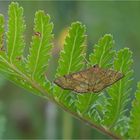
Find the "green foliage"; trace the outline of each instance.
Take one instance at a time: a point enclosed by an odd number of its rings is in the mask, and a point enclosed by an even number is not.
[[[50,19],[49,15],[44,15],[46,14],[42,11],[37,11],[35,15],[35,23],[34,32],[35,34],[32,39],[32,45],[31,43],[30,53],[28,57],[28,62],[27,66],[29,71],[28,71],[30,75],[32,78],[33,79],[41,81],[44,76],[45,73],[47,69],[48,61],[50,57],[50,50],[52,47],[52,36],[53,38],[52,31],[53,25],[50,21]],[[37,46],[39,47],[36,47]]]
[[[84,57],[83,57],[85,53],[84,50],[85,50],[84,46],[85,38],[85,26],[83,25],[79,22],[74,22],[76,23],[72,23],[71,28],[70,26],[69,32],[65,40],[64,47],[65,48],[61,51],[57,73],[58,76],[61,76],[65,74],[69,74],[69,73],[81,70],[83,67],[83,63]]]
[[[6,47],[2,46],[0,47],[2,48],[0,51],[0,69],[5,76],[7,77],[13,82],[19,85],[28,89],[31,89],[30,82],[29,84],[29,79],[21,70],[25,69],[24,68],[23,63],[23,55],[22,55],[24,47],[23,32],[25,25],[24,26],[23,15],[23,9],[20,7],[19,7],[17,3],[11,3],[11,4],[9,7],[9,20],[8,24],[7,41],[7,50],[6,52]],[[2,42],[1,44],[3,44],[4,40],[3,41],[4,33],[4,20],[2,16],[0,16],[1,22],[0,21],[1,26],[0,27],[1,35],[0,35]],[[32,90],[34,91],[33,87]],[[16,22],[16,27],[15,25]],[[14,32],[14,36],[13,34]]]
[[[135,94],[135,98],[133,102],[132,103],[132,107],[130,121],[131,119],[130,123],[130,125],[129,129],[130,127],[129,134],[130,138],[135,139],[140,139],[140,81],[137,86],[138,89],[137,90]]]
[[[9,13],[8,11],[9,19],[8,25],[7,40],[7,55],[9,59],[10,62],[13,63],[15,62],[13,61],[19,62],[18,59],[22,59],[23,51],[25,46],[24,42],[23,35],[25,28],[25,26],[23,16],[23,8],[21,7],[16,3],[11,3],[11,5],[9,7]]]
[[[61,51],[59,61],[59,65],[57,71],[57,76],[62,76],[66,74],[69,74],[76,71],[80,71],[84,66],[84,57],[85,51],[84,53],[85,48],[85,44],[84,46],[85,40],[85,26],[83,25],[79,22],[76,22],[72,24],[69,30],[69,32],[65,40],[64,47],[65,48]],[[66,91],[57,86],[55,89],[55,92],[59,99],[60,100],[62,100],[62,102],[67,104],[70,105],[73,103],[73,98],[74,98],[70,91]],[[67,101],[71,100],[71,102],[69,102]]]
[[[114,69],[123,73],[125,77],[113,85],[108,89],[108,94],[109,94],[107,110],[105,114],[105,118],[104,122],[106,126],[110,129],[122,134],[123,136],[125,132],[126,134],[126,129],[128,128],[127,121],[126,113],[127,109],[126,109],[129,99],[131,89],[130,86],[132,79],[132,74],[133,72],[131,67],[133,62],[132,59],[132,52],[128,49],[126,48],[119,51],[114,61]]]
[[[90,54],[89,58],[90,62],[90,64],[95,65],[95,64],[99,64],[100,67],[106,67],[104,68],[111,66],[111,63],[113,60],[114,51],[112,49],[114,44],[113,37],[111,35],[107,34],[105,36],[100,39],[98,43],[93,46],[93,48],[94,52]],[[101,116],[98,114],[104,115],[101,113],[99,113],[100,105],[100,101],[99,97],[97,93],[95,94],[89,94],[91,93],[83,95],[78,95],[78,99],[77,104],[78,112],[82,114],[80,115],[85,115],[93,119],[95,123],[96,122],[100,122],[98,121],[101,120]],[[100,98],[103,98],[103,94],[102,97]],[[100,111],[102,111],[101,109]]]
[[[57,104],[61,107],[68,112],[72,114],[79,119],[84,121],[89,124],[93,127],[115,138],[120,138],[120,136],[127,138],[128,128],[131,127],[129,131],[129,138],[140,138],[139,131],[139,107],[139,88],[136,94],[136,98],[133,102],[133,109],[132,107],[131,118],[126,114],[128,102],[130,98],[130,94],[132,77],[133,72],[131,66],[133,62],[132,59],[132,52],[127,48],[121,49],[118,53],[113,49],[114,43],[112,35],[107,34],[99,40],[99,41],[93,48],[94,51],[90,54],[89,59],[89,63],[93,65],[96,64],[103,68],[111,68],[118,71],[122,72],[124,74],[124,78],[100,93],[96,94],[92,93],[82,94],[77,94],[71,91],[65,90],[50,82],[45,75],[47,71],[52,47],[53,47],[52,42],[53,35],[52,34],[53,25],[50,21],[50,17],[42,11],[37,11],[35,15],[34,36],[33,34],[30,50],[27,58],[23,55],[25,47],[24,38],[24,33],[25,27],[23,13],[23,9],[16,3],[12,2],[9,7],[9,17],[7,37],[7,46],[3,46],[4,31],[4,17],[0,14],[0,69],[1,73],[5,75],[9,80],[39,96],[47,98]],[[69,32],[65,40],[64,47],[60,53],[59,64],[57,70],[56,77],[61,76],[82,70],[85,66],[84,62],[85,54],[85,26],[78,22],[74,22],[69,29]],[[129,118],[131,123],[129,125]]]
[[[112,51],[114,45],[114,41],[112,36],[110,34],[106,34],[104,37],[99,40],[98,44],[95,44],[93,48],[94,52],[93,50],[93,53],[89,56],[90,62],[92,65],[97,64],[101,67],[106,68],[110,67],[111,66],[113,61],[113,57],[115,53],[113,49]]]

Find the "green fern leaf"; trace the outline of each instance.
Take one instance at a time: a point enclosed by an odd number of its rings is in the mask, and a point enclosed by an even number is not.
[[[129,129],[130,127],[129,133],[129,137],[132,139],[140,139],[140,81],[137,86],[138,89],[137,90],[135,94],[135,98],[133,102],[132,103],[132,107],[130,119],[130,125]]]
[[[107,97],[103,95],[105,94],[98,94],[100,95],[96,95],[93,99],[94,99],[94,102],[92,102],[92,106],[90,108],[88,112],[89,117],[93,122],[101,125],[103,120],[103,117],[106,111],[106,107],[105,109],[107,103],[106,99]]]
[[[114,69],[121,72],[125,75],[124,78],[119,81],[113,85],[108,89],[108,93],[110,97],[108,100],[107,112],[105,114],[105,118],[104,123],[107,127],[116,132],[122,135],[124,135],[124,132],[125,134],[127,130],[126,130],[128,126],[126,120],[128,118],[125,116],[126,110],[126,106],[128,102],[130,94],[130,90],[131,90],[130,86],[132,79],[132,74],[133,72],[131,68],[132,64],[132,53],[128,48],[124,48],[118,52],[117,56],[114,62]],[[124,123],[125,121],[126,123]]]
[[[101,66],[99,67],[106,67],[110,66],[110,64],[113,60],[114,51],[112,49],[114,44],[113,37],[110,35],[107,34],[103,37],[102,37],[96,45],[94,45],[93,49],[95,50],[94,52],[90,54],[89,58],[90,62],[92,65],[97,64]],[[81,115],[89,115],[94,121],[95,122],[99,122],[101,119],[99,115],[100,114],[98,110],[97,112],[97,108],[100,108],[100,103],[99,105],[98,98],[99,98],[98,94],[89,93],[89,94],[78,95],[78,99],[77,106],[79,113],[81,113]]]
[[[33,37],[32,38],[32,42],[30,50],[30,53],[28,57],[27,64],[27,65],[29,72],[30,75],[33,80],[42,81],[42,80],[45,81],[45,73],[47,70],[48,60],[49,62],[50,56],[50,51],[52,47],[52,37],[53,37],[52,33],[53,25],[50,21],[50,19],[49,15],[44,15],[46,14],[42,11],[38,11],[35,15],[35,23],[34,32],[35,32]]]
[[[45,79],[45,74],[50,56],[50,51],[52,47],[52,31],[53,25],[50,21],[50,17],[47,15],[45,15],[43,11],[38,11],[35,16],[35,22],[34,33],[30,50],[30,52],[26,61],[19,61],[19,57],[24,59],[23,54],[24,46],[23,35],[25,27],[23,16],[23,9],[19,7],[17,3],[12,3],[9,7],[9,18],[7,38],[7,51],[3,50],[4,19],[0,14],[0,71],[6,75],[13,82],[20,86],[25,88],[34,93],[43,97],[48,98],[60,106],[65,110],[69,112],[79,119],[89,124],[94,128],[96,128],[114,138],[120,138],[120,134],[123,135],[127,133],[128,129],[128,121],[129,119],[126,115],[126,106],[129,98],[129,94],[132,75],[131,64],[132,64],[131,51],[128,49],[123,49],[115,56],[115,51],[112,50],[114,42],[111,35],[105,35],[94,47],[95,51],[90,55],[89,59],[91,64],[99,64],[100,67],[105,68],[109,68],[112,67],[114,55],[116,58],[114,64],[114,69],[119,71],[125,74],[124,78],[113,85],[107,90],[108,95],[103,91],[104,94],[88,94],[78,95],[71,91],[61,89],[61,88],[54,84],[52,91],[52,86],[49,81]],[[79,71],[84,68],[84,64],[85,50],[84,46],[85,38],[85,26],[78,22],[72,24],[67,37],[65,41],[64,48],[61,52],[59,61],[59,65],[57,71],[57,76],[62,76],[68,74]],[[132,111],[131,121],[131,125],[137,133],[135,126],[138,128],[133,122],[134,115],[138,118],[135,114],[135,111]],[[135,134],[131,132],[134,130],[130,130],[130,136],[130,137],[134,137]],[[47,94],[52,92],[55,94]],[[119,134],[117,136],[114,132]],[[138,97],[136,96],[136,102]],[[140,138],[138,135],[136,137]]]
[[[19,7],[18,3],[11,3],[9,7],[9,13],[8,11],[9,19],[8,25],[7,40],[7,53],[10,63],[17,62],[18,62],[20,61],[18,60],[23,58],[23,53],[25,45],[23,38],[23,35],[25,28],[23,16],[23,8],[21,7]]]
[[[115,53],[112,49],[114,45],[114,41],[112,35],[108,34],[107,33],[104,37],[99,40],[98,44],[95,44],[93,48],[94,50],[94,51],[89,57],[90,62],[92,65],[97,64],[101,67],[103,68],[107,68],[111,66],[113,61],[113,57]]]
[[[0,38],[1,42],[0,46],[1,44],[0,48],[1,46],[0,53],[0,71],[4,74],[6,78],[15,83],[17,83],[17,85],[22,84],[20,85],[24,85],[24,86],[21,87],[25,87],[25,85],[26,84],[27,86],[26,87],[27,90],[28,88],[31,89],[31,88],[28,87],[30,87],[28,83],[27,85],[26,83],[24,77],[23,78],[22,74],[17,73],[16,69],[17,69],[14,65],[9,62],[8,59],[6,51],[3,42],[4,42],[3,37],[4,39],[4,20],[3,16],[0,16]]]
[[[6,76],[8,72],[10,75],[12,72],[10,68],[9,67],[8,65],[7,67],[7,61],[6,60],[7,56],[6,55],[6,51],[4,45],[4,19],[3,15],[0,15],[0,71],[2,71]]]
[[[84,116],[88,116],[86,115],[92,116],[90,115],[93,114],[93,110],[92,113],[91,112],[90,111],[90,110],[92,106],[96,101],[98,99],[98,95],[96,94],[88,93],[90,94],[85,94],[77,95],[77,99],[76,104],[77,112],[82,116],[83,115]],[[91,114],[90,114],[87,113],[90,112],[91,113]]]
[[[83,43],[84,45],[85,39],[85,34],[84,36],[85,30],[85,26],[83,25],[79,22],[75,22],[74,24],[73,22],[69,30],[69,35],[66,37],[64,46],[64,50],[61,51],[59,62],[59,66],[57,72],[57,76],[61,76],[65,74],[67,74],[81,70],[83,67],[83,62],[84,58],[83,55],[85,54],[84,51],[85,49]]]
[[[84,49],[85,35],[85,26],[78,22],[75,22],[74,24],[73,22],[69,30],[69,33],[65,40],[64,48],[61,52],[59,62],[59,66],[57,70],[57,76],[62,76],[66,74],[70,74],[70,73],[79,71],[83,68],[84,64],[83,62],[84,60],[83,54],[84,56],[85,52],[84,54],[85,47]],[[66,91],[62,89],[57,86],[55,89],[57,96],[61,98],[61,100],[65,100],[65,103],[67,103],[71,104],[71,100],[70,102],[66,101],[68,99],[69,101],[71,97],[70,96],[75,96],[71,94],[72,95],[68,94],[70,93],[70,91]]]
[[[22,53],[23,53],[24,48],[23,33],[25,25],[24,26],[23,13],[23,9],[20,7],[19,7],[17,3],[13,3],[13,1],[9,7],[9,17],[10,15],[9,24],[9,29],[7,35],[7,47],[8,51],[1,51],[0,56],[0,69],[1,71],[6,77],[8,79],[14,83],[31,91],[38,95],[42,95],[42,93],[36,88],[38,87],[40,88],[36,82],[32,80],[31,79],[28,74],[27,70],[25,67],[25,63],[22,63],[25,61],[19,61],[20,59],[19,60],[20,55],[23,59],[24,58]],[[0,40],[4,39],[2,33],[3,35],[4,28],[3,23],[4,25],[4,21],[2,16],[0,16],[0,25],[1,23],[0,30],[1,37]],[[44,87],[50,87],[46,81],[45,84],[43,82]],[[16,22],[16,26],[15,24]],[[13,42],[13,46],[12,44]]]

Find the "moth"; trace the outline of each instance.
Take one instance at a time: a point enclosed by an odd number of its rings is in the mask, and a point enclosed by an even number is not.
[[[115,71],[111,69],[106,69],[99,67],[97,64],[87,69],[83,70],[79,72],[74,73],[66,75],[65,75],[61,77],[56,78],[54,82],[56,84],[62,88],[67,90],[71,90],[76,92],[79,93],[86,93],[88,92],[97,93],[101,91],[107,87],[113,84],[124,77],[125,76],[121,73],[117,71]]]

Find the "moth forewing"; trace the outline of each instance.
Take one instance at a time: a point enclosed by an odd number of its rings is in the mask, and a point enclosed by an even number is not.
[[[62,76],[63,77],[57,77],[59,78],[55,79],[54,83],[61,87],[61,88],[71,90],[79,93],[83,93],[92,92],[94,93],[102,91],[105,88],[113,84],[122,78],[123,78],[124,75],[122,73],[109,69],[105,69],[101,68],[97,65],[94,65],[94,66],[84,70],[74,73]]]

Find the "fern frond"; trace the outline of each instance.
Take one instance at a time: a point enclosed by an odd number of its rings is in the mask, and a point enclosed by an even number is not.
[[[97,64],[101,66],[99,67],[108,67],[113,60],[114,53],[113,48],[112,50],[114,44],[113,37],[111,35],[107,34],[103,37],[102,37],[96,45],[94,45],[93,50],[94,48],[94,52],[90,54],[89,58],[90,62],[92,65]],[[100,105],[98,101],[97,101],[99,97],[98,95],[99,94],[90,93],[89,94],[79,95],[78,94],[78,99],[77,106],[78,110],[82,115],[86,115],[90,116],[91,119],[95,121],[93,122],[99,122],[99,120],[101,120],[100,114],[98,109]],[[100,96],[102,99],[103,97],[105,95],[102,95],[102,97]],[[102,110],[101,111],[102,113]]]
[[[110,129],[117,132],[118,133],[122,135],[124,135],[125,132],[128,127],[127,122],[125,123],[127,117],[125,116],[127,111],[126,106],[128,103],[129,98],[130,94],[130,90],[131,90],[130,86],[132,79],[132,74],[133,72],[131,68],[132,64],[132,53],[128,48],[124,48],[118,52],[116,59],[115,57],[114,65],[114,69],[123,73],[124,74],[124,78],[119,81],[113,85],[108,89],[108,93],[110,98],[108,100],[107,112],[105,113],[105,117],[104,124]],[[121,131],[122,130],[123,128],[123,131]],[[121,133],[123,132],[123,134]],[[122,127],[119,127],[120,126]]]
[[[4,19],[3,15],[0,15],[0,71],[1,71],[6,75],[8,74],[6,73],[11,74],[12,74],[12,70],[10,68],[7,64],[8,63],[6,59],[7,58],[6,49],[4,46],[4,30],[5,32],[4,27]]]
[[[25,68],[25,62],[20,60],[22,59],[20,58],[24,58],[23,55],[24,45],[23,36],[23,32],[25,27],[23,17],[23,11],[22,7],[18,7],[20,6],[16,3],[12,2],[10,6],[9,7],[9,17],[10,15],[8,26],[9,24],[9,29],[7,35],[7,51],[8,52],[4,51],[1,53],[0,54],[0,71],[11,81],[20,86],[25,88],[38,95],[42,95],[42,93],[40,91],[41,86],[30,78],[32,77],[29,76],[27,68]],[[0,16],[1,22],[0,21],[1,27],[0,25],[1,34],[4,29],[3,24],[3,18],[4,17]],[[50,87],[46,81],[44,84],[43,82],[43,86],[47,88]],[[45,75],[44,76],[45,78]]]
[[[36,81],[30,77],[29,69],[24,65],[26,65],[25,61],[21,61],[21,58],[25,58],[23,56],[24,44],[23,37],[23,33],[25,28],[23,16],[23,10],[17,3],[13,2],[12,2],[9,7],[9,12],[8,10],[9,18],[8,26],[7,41],[7,51],[5,51],[2,53],[0,53],[0,70],[8,79],[16,84],[29,90],[33,92],[38,95],[44,96],[44,93],[46,97],[47,96],[46,93],[51,90],[50,85],[50,84],[47,79],[46,81],[45,78],[45,74],[40,75],[43,77],[44,77],[43,80],[45,81]],[[46,26],[48,24],[49,18],[50,17],[46,18],[44,23],[47,28],[48,29],[43,30],[45,31],[47,30],[48,32],[43,32],[47,39],[50,41],[49,32],[50,31],[52,27],[51,25]],[[4,28],[3,25],[3,17],[1,16],[0,15],[1,23],[0,29],[3,29],[1,30],[2,32]],[[43,40],[42,42],[43,44],[42,45],[44,46],[46,42],[50,45],[48,41]],[[39,61],[41,68],[42,70],[42,61]],[[49,54],[49,49],[48,51],[45,51],[45,53],[48,52]],[[44,54],[43,52],[42,56],[42,58]],[[46,67],[46,62],[44,64]],[[45,60],[44,60],[45,62],[46,58],[45,56]],[[44,55],[47,56],[48,54],[47,55]]]
[[[98,44],[95,44],[93,48],[94,50],[94,51],[89,57],[90,62],[92,65],[97,64],[101,67],[103,68],[107,68],[111,66],[113,61],[113,57],[115,53],[112,49],[114,45],[114,41],[112,35],[108,34],[107,34],[99,40]]]
[[[84,46],[85,38],[85,26],[83,25],[79,22],[75,22],[74,24],[73,22],[70,28],[67,36],[65,40],[64,48],[61,52],[59,60],[59,65],[57,71],[57,76],[61,76],[65,74],[67,74],[78,71],[82,69],[84,64],[83,63],[84,58],[83,55],[85,54],[84,50],[85,50]]]
[[[9,7],[9,18],[7,38],[7,51],[0,51],[0,71],[7,76],[8,75],[9,80],[22,87],[32,92],[37,95],[47,98],[58,105],[66,111],[70,113],[76,117],[81,120],[111,137],[115,139],[121,138],[119,134],[124,135],[128,129],[128,118],[125,113],[126,113],[126,106],[129,98],[129,94],[132,75],[131,64],[132,64],[131,51],[128,49],[123,49],[115,56],[115,52],[112,50],[114,41],[111,35],[105,35],[94,47],[95,51],[90,55],[89,59],[91,64],[99,64],[100,67],[105,68],[109,68],[112,67],[114,55],[116,58],[114,64],[114,69],[121,72],[125,74],[125,77],[120,81],[113,85],[107,90],[108,94],[104,93],[96,94],[91,93],[82,95],[78,95],[71,91],[61,89],[61,88],[56,85],[52,85],[49,81],[45,79],[45,72],[46,72],[52,46],[52,31],[53,25],[50,21],[50,17],[47,15],[45,15],[43,11],[38,11],[35,16],[35,22],[34,33],[29,54],[27,60],[23,56],[23,51],[25,46],[23,39],[23,35],[25,28],[23,16],[23,9],[19,7],[17,3],[12,3]],[[85,39],[85,26],[78,22],[74,22],[70,27],[68,36],[66,37],[64,47],[60,54],[59,64],[56,76],[61,76],[75,72],[80,71],[84,66],[85,49],[84,45]],[[0,48],[3,48],[4,20],[3,16],[0,15]],[[21,57],[25,61],[19,61]],[[130,131],[130,136],[134,135]],[[134,127],[133,123],[130,125]],[[52,93],[54,94],[47,94]]]
[[[52,40],[53,36],[52,33],[53,25],[50,21],[50,17],[49,15],[45,15],[44,11],[37,11],[35,15],[35,21],[34,34],[32,38],[31,48],[30,49],[30,53],[28,57],[27,63],[28,71],[29,69],[29,74],[33,80],[41,81],[41,80],[45,81],[45,73],[47,70],[48,62],[50,58],[50,51],[52,47]]]
[[[69,30],[68,36],[67,36],[65,40],[64,49],[61,51],[59,61],[59,65],[57,71],[57,76],[63,76],[63,75],[78,71],[79,71],[83,68],[84,64],[84,62],[83,64],[84,59],[83,55],[85,54],[84,50],[85,50],[84,46],[85,38],[85,26],[78,22],[76,22],[72,24]],[[70,98],[72,97],[69,97],[70,93],[69,91],[66,91],[58,87],[55,88],[55,89],[57,96],[59,96],[63,101],[63,99],[66,100],[66,98]]]
[[[12,2],[9,7],[9,13],[8,11],[9,19],[8,25],[7,40],[7,53],[10,63],[19,62],[19,58],[21,60],[23,57],[23,53],[25,45],[24,40],[23,34],[25,29],[25,26],[23,16],[23,8],[21,7],[19,7],[18,3],[16,3]]]
[[[140,81],[137,86],[137,90],[135,94],[135,98],[132,103],[132,107],[130,119],[129,135],[129,137],[132,139],[140,139]]]

